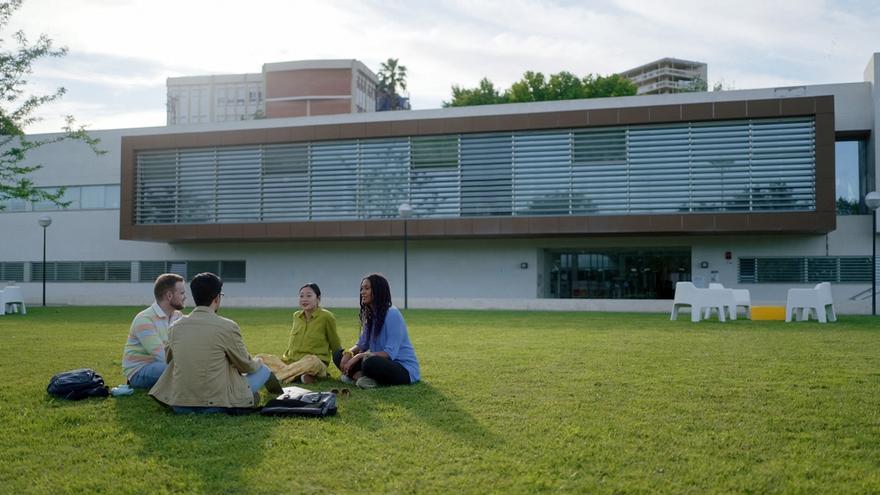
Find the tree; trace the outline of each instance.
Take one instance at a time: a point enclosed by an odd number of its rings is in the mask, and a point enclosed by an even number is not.
[[[398,103],[400,96],[397,92],[398,87],[402,90],[406,90],[407,67],[399,64],[399,59],[389,58],[387,61],[380,64],[379,77],[379,86],[380,92],[384,93],[390,100],[390,110],[397,110],[399,107]]]
[[[24,131],[26,127],[40,120],[34,113],[38,108],[61,98],[65,93],[65,88],[59,87],[52,94],[38,95],[26,94],[27,76],[32,73],[32,63],[45,57],[62,57],[68,52],[65,47],[56,47],[51,39],[42,33],[34,43],[30,42],[21,30],[12,35],[16,47],[9,49],[4,46],[5,39],[0,35],[0,212],[5,208],[5,201],[9,199],[21,199],[31,201],[49,201],[63,207],[69,204],[62,201],[64,188],[51,193],[35,186],[29,175],[40,169],[41,165],[27,162],[27,155],[30,151],[50,144],[68,140],[81,141],[88,145],[98,154],[105,152],[97,148],[98,140],[89,136],[83,127],[75,128],[75,122],[72,116],[67,116],[65,125],[61,134],[33,139],[26,136]],[[8,26],[11,16],[20,8],[22,0],[0,1],[0,33]]]
[[[520,80],[512,84],[510,88],[501,93],[497,90],[492,82],[486,78],[482,79],[476,88],[463,88],[457,85],[452,85],[452,100],[443,102],[443,107],[465,106],[503,103],[546,101],[635,95],[637,88],[630,80],[616,74],[607,76],[589,74],[583,78],[579,78],[571,72],[563,71],[546,78],[541,72],[526,71]]]
[[[468,106],[505,103],[506,101],[505,97],[501,95],[492,82],[487,78],[483,78],[477,87],[472,89],[462,88],[457,85],[452,85],[452,91],[453,95],[452,100],[443,102],[443,107],[460,106]]]

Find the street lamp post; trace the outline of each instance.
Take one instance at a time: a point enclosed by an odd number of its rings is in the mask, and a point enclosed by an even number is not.
[[[868,193],[865,197],[865,203],[872,211],[871,233],[872,245],[872,315],[876,317],[876,293],[877,267],[876,242],[877,209],[880,207],[880,192],[875,191]]]
[[[39,225],[43,228],[43,250],[42,273],[42,306],[46,307],[46,234],[47,228],[52,224],[52,219],[47,215],[43,215],[38,220]]]
[[[408,309],[408,230],[407,219],[412,215],[413,211],[412,207],[408,202],[404,202],[399,206],[398,211],[400,216],[403,220],[404,233],[403,237],[404,255],[404,309]]]

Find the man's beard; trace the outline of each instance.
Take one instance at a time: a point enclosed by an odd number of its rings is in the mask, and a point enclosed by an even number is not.
[[[184,309],[184,304],[180,303],[176,303],[172,301],[171,304],[172,308],[179,311]]]

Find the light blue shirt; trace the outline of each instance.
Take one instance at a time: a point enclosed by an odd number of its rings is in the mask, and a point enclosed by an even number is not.
[[[391,306],[388,310],[383,326],[378,336],[371,336],[368,346],[366,339],[366,329],[362,329],[357,345],[359,349],[374,352],[386,352],[391,360],[400,364],[409,372],[411,384],[420,380],[420,368],[415,352],[410,340],[405,322],[398,308]]]

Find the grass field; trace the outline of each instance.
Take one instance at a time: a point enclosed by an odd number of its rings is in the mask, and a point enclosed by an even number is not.
[[[837,324],[762,322],[670,322],[664,314],[569,313],[411,310],[404,313],[422,366],[422,384],[360,392],[339,401],[339,415],[323,419],[172,415],[142,392],[128,397],[62,402],[47,397],[45,387],[54,372],[88,366],[102,373],[110,386],[123,381],[119,357],[131,318],[139,308],[32,308],[27,316],[0,316],[0,493],[537,493],[880,493],[880,326],[870,317],[842,316]],[[291,311],[276,309],[227,309],[223,314],[240,322],[249,351],[280,354],[287,341]],[[354,310],[337,310],[340,333],[345,346],[354,342],[357,326]],[[342,384],[327,380],[311,388],[328,390]]]

